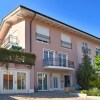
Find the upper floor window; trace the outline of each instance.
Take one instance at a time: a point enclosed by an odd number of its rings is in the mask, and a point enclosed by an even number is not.
[[[37,25],[36,26],[36,40],[41,41],[46,43],[50,43],[50,42],[49,29],[43,26]]]
[[[72,47],[71,38],[67,35],[62,33],[61,36],[61,46],[65,48],[71,49]]]
[[[91,54],[91,50],[89,48],[88,44],[85,42],[83,42],[82,46],[82,50],[84,53]]]
[[[100,48],[96,48],[96,54],[97,56],[100,52]]]

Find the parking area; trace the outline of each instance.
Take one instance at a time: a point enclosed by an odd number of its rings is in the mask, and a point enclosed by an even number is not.
[[[0,100],[89,100],[91,99],[85,98],[75,97],[70,94],[67,94],[63,91],[53,91],[51,92],[40,92],[29,94],[1,94],[0,96]]]

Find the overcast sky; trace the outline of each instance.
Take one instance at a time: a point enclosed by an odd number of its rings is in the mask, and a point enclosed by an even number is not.
[[[0,3],[0,22],[4,16],[5,16],[10,12],[16,8],[17,6],[22,5],[37,11],[51,17],[63,22],[70,25],[80,29],[87,32],[100,38],[100,0],[1,0]]]

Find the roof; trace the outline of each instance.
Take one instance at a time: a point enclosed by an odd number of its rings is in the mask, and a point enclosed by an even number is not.
[[[74,27],[69,25],[65,23],[55,19],[43,14],[36,11],[28,8],[22,5],[19,6],[5,17],[4,17],[0,26],[1,26],[1,29],[4,23],[5,19],[5,18],[15,11],[15,10],[21,8],[19,9],[24,9],[31,12],[32,14],[32,12],[36,14],[44,17],[51,20],[56,22],[60,24],[65,26],[74,30],[82,33],[82,35],[85,35],[97,40],[100,42],[100,38],[93,35],[89,33]],[[18,11],[17,10],[17,12],[18,12]],[[12,15],[13,17],[13,14]]]

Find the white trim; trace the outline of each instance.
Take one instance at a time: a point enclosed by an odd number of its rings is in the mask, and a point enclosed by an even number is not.
[[[47,69],[52,69],[65,70],[76,70],[73,68],[66,67],[60,66],[45,66],[42,68]]]
[[[43,48],[43,60],[44,58],[44,51],[49,51],[53,52],[53,58],[55,58],[55,50],[47,49],[48,48]]]
[[[37,90],[40,91],[48,91],[50,87],[50,84],[49,77],[50,79],[49,74],[48,72],[37,72],[37,85],[38,83],[38,74],[46,74],[47,76],[47,90]]]
[[[31,92],[30,89],[30,85],[29,87],[30,80],[30,76],[29,78],[30,74],[30,70],[26,69],[21,69],[11,68],[5,69],[7,68],[0,68],[0,78],[1,82],[0,87],[0,93],[3,94],[16,93],[27,93],[34,92],[34,88]],[[12,76],[13,74],[13,89],[11,90],[4,90],[3,87],[3,74],[6,73],[9,72]],[[21,72],[26,73],[26,89],[22,90],[18,90],[17,87],[17,72]]]
[[[61,88],[61,80],[60,82],[61,78],[61,74],[57,73],[53,73],[52,76],[52,86],[53,84],[52,90],[60,90]],[[55,75],[58,79],[58,88],[54,88],[54,77]]]

